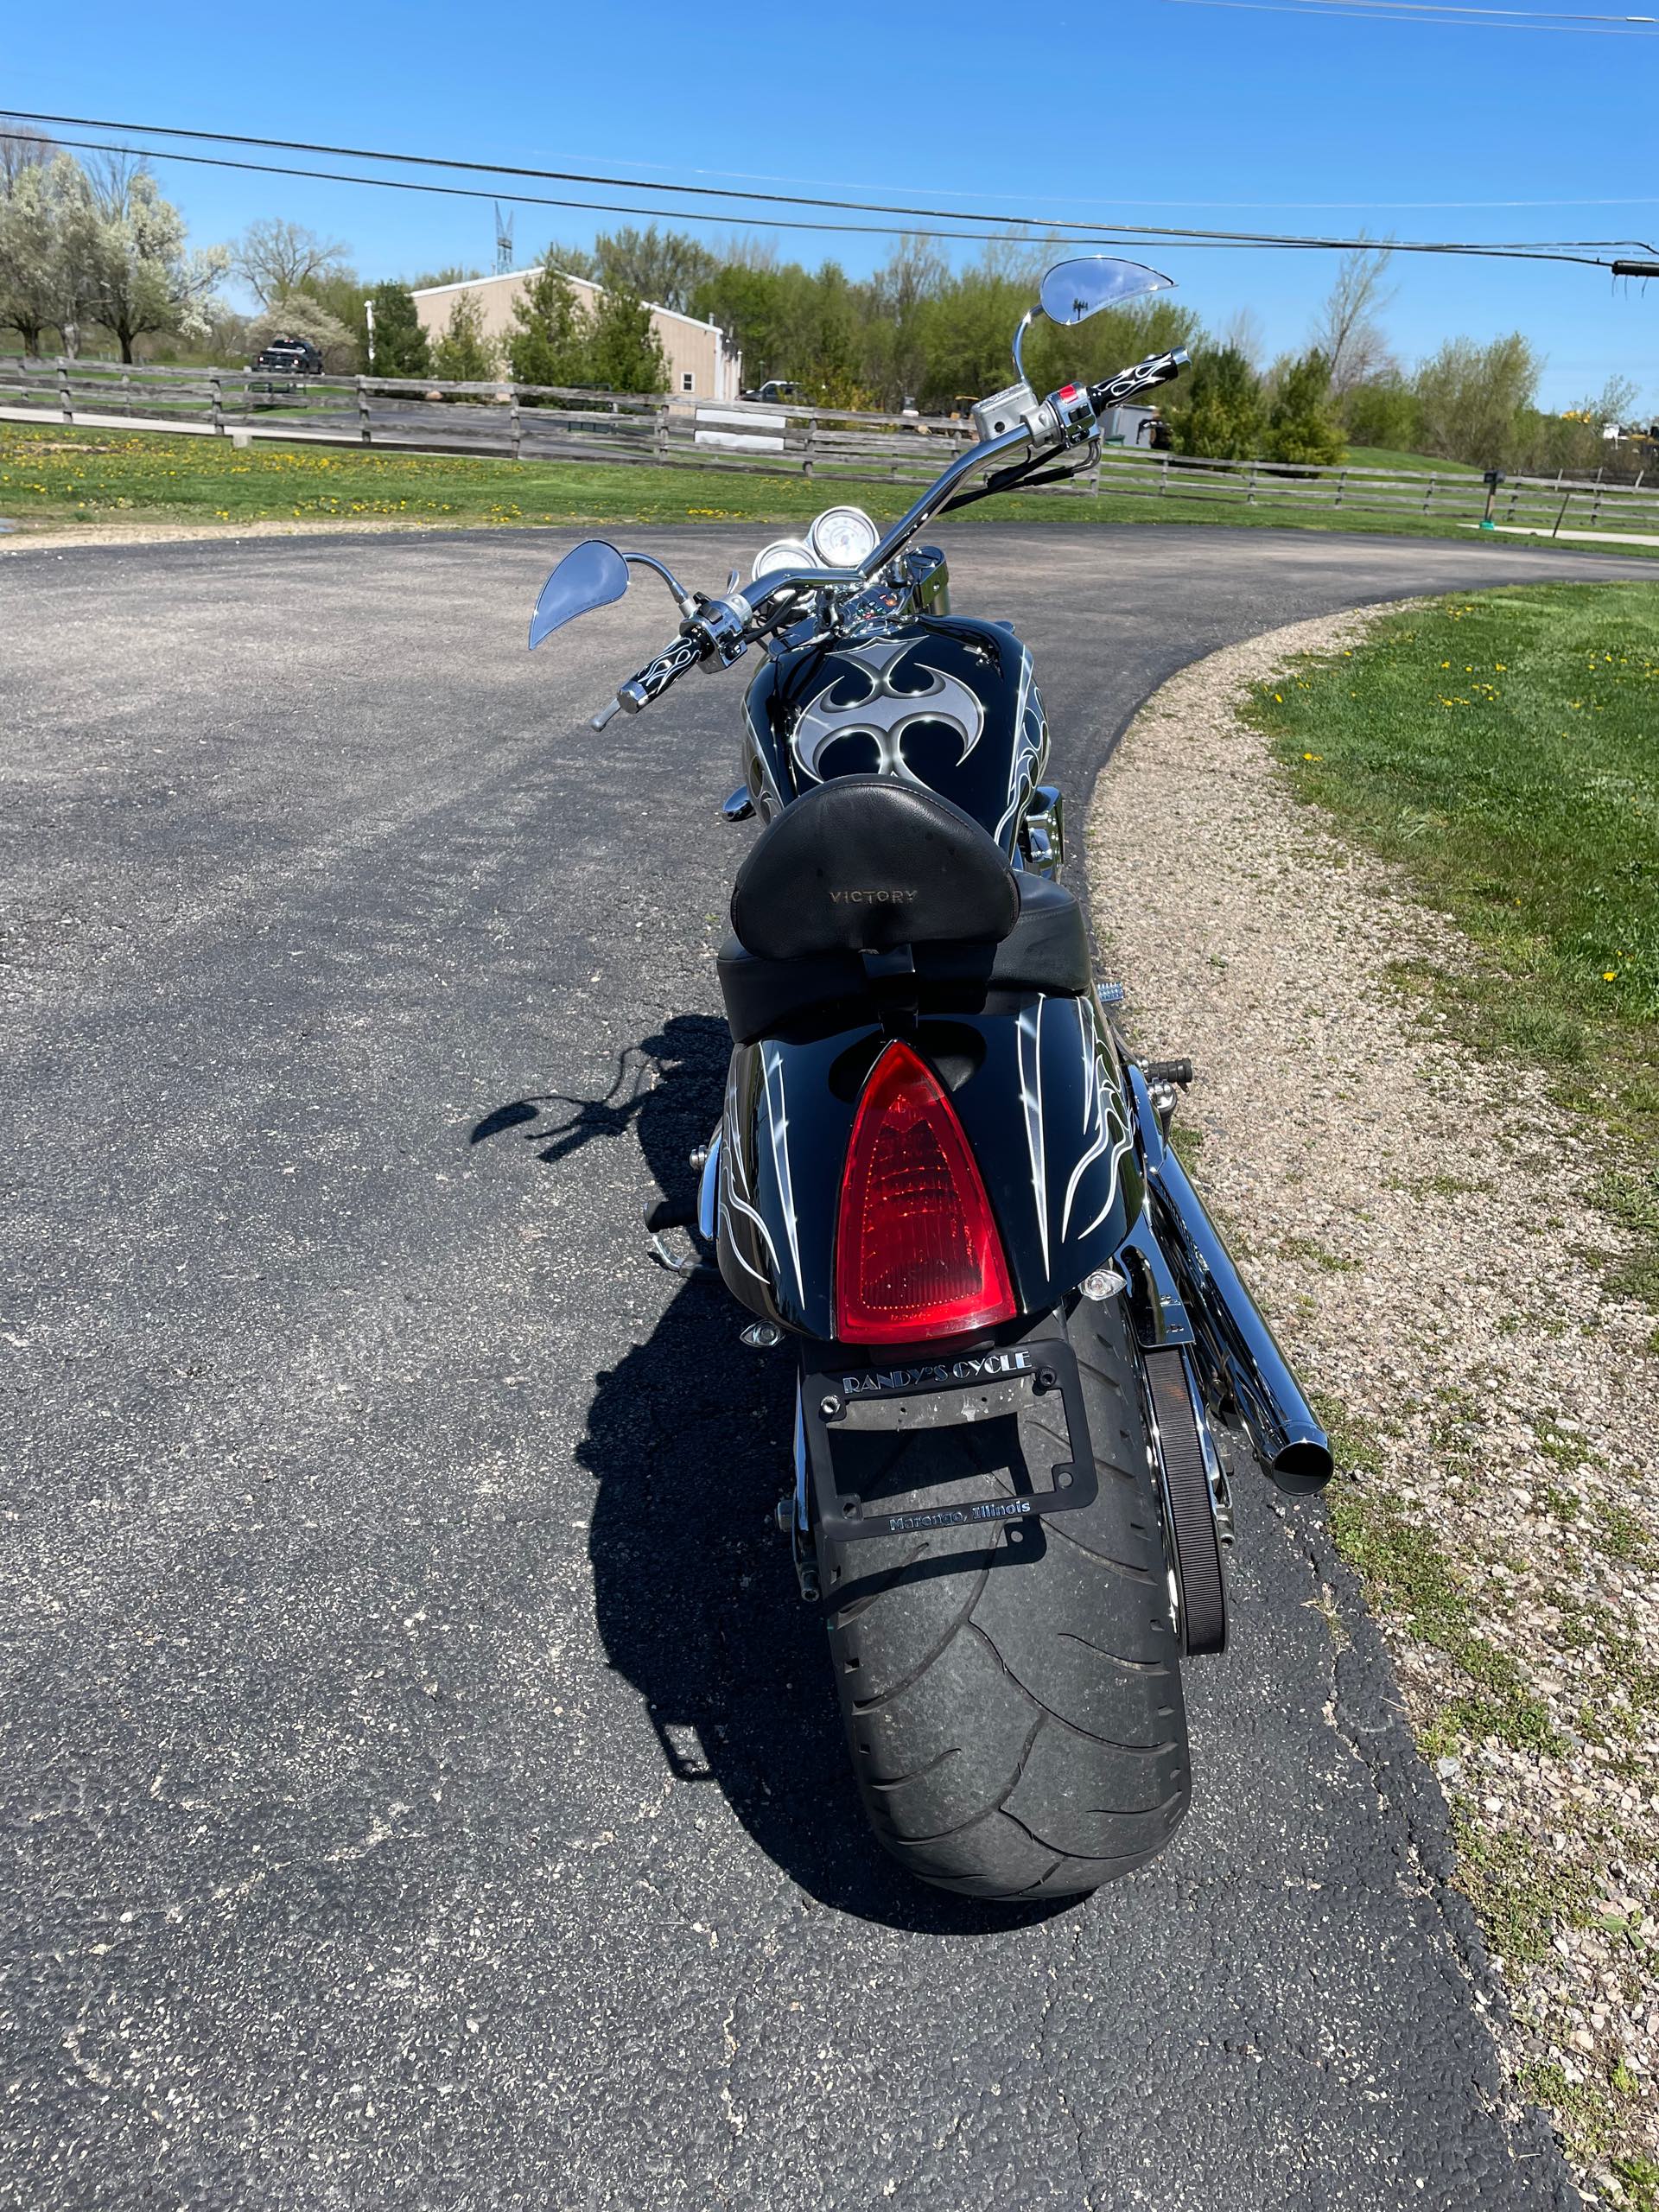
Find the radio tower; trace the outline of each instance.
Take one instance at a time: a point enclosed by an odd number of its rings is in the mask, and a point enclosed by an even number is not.
[[[495,238],[495,274],[509,273],[513,264],[513,216],[510,213],[504,217],[499,204],[495,202],[496,234]]]

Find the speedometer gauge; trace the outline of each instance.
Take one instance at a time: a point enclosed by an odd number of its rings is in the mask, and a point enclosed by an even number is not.
[[[802,540],[783,539],[768,544],[756,556],[752,567],[752,580],[759,580],[766,575],[786,569],[814,567],[817,563],[812,547]]]
[[[818,559],[826,566],[844,569],[859,568],[880,543],[880,535],[871,518],[855,507],[846,505],[828,509],[815,520],[810,530],[810,544]]]

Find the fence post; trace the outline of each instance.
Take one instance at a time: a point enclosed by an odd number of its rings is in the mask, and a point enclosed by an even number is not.
[[[1437,480],[1436,477],[1432,472],[1428,479],[1421,509],[1421,512],[1426,516],[1429,513]]]
[[[1333,500],[1333,506],[1340,506],[1343,503],[1347,471],[1344,467],[1339,471]]]
[[[1247,485],[1247,504],[1255,504],[1255,487],[1257,478],[1256,466],[1253,461],[1251,466]]]
[[[510,416],[512,457],[516,462],[521,459],[521,438],[522,431],[518,388],[516,384],[511,386]]]
[[[222,436],[224,433],[224,424],[222,398],[222,384],[220,376],[215,372],[210,378],[212,397],[212,420],[214,435]]]
[[[1592,511],[1590,518],[1590,526],[1594,529],[1599,524],[1602,495],[1602,472],[1599,470],[1597,486],[1592,501]]]
[[[1169,459],[1166,453],[1162,456],[1160,467],[1160,497],[1166,496],[1169,477]]]
[[[356,379],[356,391],[360,440],[365,446],[372,443],[371,417],[365,378],[359,375]]]
[[[133,413],[131,390],[131,379],[129,372],[124,367],[121,378],[124,407],[124,410],[130,418]]]
[[[1564,498],[1551,533],[1552,538],[1557,537],[1573,494],[1572,491],[1568,490]],[[1558,473],[1557,489],[1560,486],[1560,478]]]
[[[67,364],[63,357],[57,358],[57,369],[60,402],[62,420],[67,423],[73,423],[73,406]]]

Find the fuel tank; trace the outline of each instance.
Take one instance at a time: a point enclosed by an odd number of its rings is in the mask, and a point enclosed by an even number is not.
[[[1110,1035],[1091,998],[1020,994],[980,1014],[921,1018],[911,1040],[948,1092],[985,1182],[1021,1313],[1044,1312],[1112,1258],[1142,1207],[1144,1191],[1123,1075]],[[888,1038],[874,1021],[809,1041],[766,1040],[737,1048],[732,1056],[717,1166],[717,1250],[722,1277],[736,1298],[761,1317],[825,1341],[833,1338],[834,1245],[842,1174],[855,1111],[865,1078]]]
[[[1006,626],[963,618],[921,614],[864,638],[836,639],[782,652],[761,667],[747,694],[744,764],[748,790],[764,819],[817,784],[842,774],[880,772],[926,785],[971,814],[1012,858],[1024,806],[1046,770],[1049,738],[1028,651]]]

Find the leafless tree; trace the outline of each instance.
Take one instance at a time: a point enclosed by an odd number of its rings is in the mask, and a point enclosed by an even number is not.
[[[1330,363],[1332,391],[1340,394],[1395,366],[1377,318],[1393,300],[1397,288],[1385,287],[1383,280],[1392,255],[1387,244],[1355,249],[1344,256],[1336,279],[1311,333],[1311,343]]]
[[[27,130],[0,131],[0,197],[10,193],[21,172],[28,168],[46,168],[58,150],[54,143],[41,135]]]
[[[324,240],[302,225],[273,218],[250,225],[234,251],[233,267],[250,286],[263,307],[316,280],[334,274],[344,266],[348,249],[342,242]]]
[[[1262,321],[1253,308],[1246,306],[1236,310],[1224,327],[1221,334],[1221,344],[1234,350],[1254,365],[1259,365],[1265,346]]]

